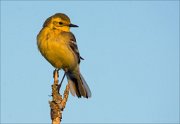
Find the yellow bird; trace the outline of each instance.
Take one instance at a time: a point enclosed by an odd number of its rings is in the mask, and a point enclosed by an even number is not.
[[[75,37],[71,31],[70,33],[70,27],[78,27],[77,25],[71,24],[71,22],[68,16],[62,13],[58,13],[50,17],[44,22],[43,27],[37,36],[37,45],[39,50],[46,60],[53,66],[57,69],[63,69],[70,85],[70,90],[73,96],[77,96],[78,98],[82,96],[86,98],[92,97],[91,96],[91,92],[86,82],[80,72],[79,65],[82,58],[79,53],[76,40]]]

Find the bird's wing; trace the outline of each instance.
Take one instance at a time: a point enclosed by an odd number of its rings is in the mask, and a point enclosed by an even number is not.
[[[78,62],[79,64],[81,59],[84,60],[80,55],[77,44],[75,36],[74,37],[73,33],[70,32],[69,34],[70,36],[70,40],[69,45],[72,50],[75,54],[78,59]]]

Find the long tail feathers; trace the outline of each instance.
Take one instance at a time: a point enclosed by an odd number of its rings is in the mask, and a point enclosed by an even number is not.
[[[68,81],[68,82],[70,86],[70,91],[73,96],[75,96],[75,95],[79,98],[82,96],[86,98],[90,98],[91,96],[91,92],[85,80],[81,74],[80,73],[76,73],[68,72],[66,74]]]

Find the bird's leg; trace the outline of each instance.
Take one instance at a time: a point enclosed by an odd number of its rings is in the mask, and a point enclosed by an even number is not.
[[[59,93],[62,83],[65,77],[65,72],[60,83],[58,86],[58,93]]]

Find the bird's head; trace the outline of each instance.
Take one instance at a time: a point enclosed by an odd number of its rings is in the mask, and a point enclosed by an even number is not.
[[[50,17],[44,22],[43,27],[48,27],[52,29],[59,29],[59,30],[68,32],[70,31],[70,27],[78,27],[77,25],[71,24],[70,18],[66,15],[62,13],[56,13],[56,14]]]

